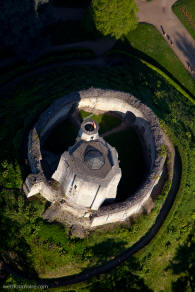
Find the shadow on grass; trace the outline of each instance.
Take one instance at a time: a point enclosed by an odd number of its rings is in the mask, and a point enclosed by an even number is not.
[[[175,257],[171,260],[170,264],[167,268],[166,270],[170,270],[174,273],[172,274],[178,275],[178,279],[174,282],[172,284],[172,291],[176,292],[191,291],[191,292],[195,291],[195,273],[194,275],[195,267],[195,240],[192,232],[190,233],[185,243],[178,248],[176,252]]]
[[[128,40],[123,39],[125,40],[121,41],[117,41],[117,42],[113,48],[113,50],[122,50],[133,55],[150,63],[161,70],[174,81],[184,90],[194,99],[195,99],[195,96],[184,86],[164,67],[157,62],[152,58],[141,51],[131,46],[131,45]]]
[[[87,248],[87,252],[91,252],[89,253],[93,256],[92,257],[96,258],[96,265],[105,263],[106,261],[114,255],[118,254],[122,251],[125,250],[125,246],[126,242],[124,241],[117,241],[113,239],[109,238],[104,241],[100,243],[98,243],[91,247]],[[82,270],[85,271],[86,269]]]
[[[1,215],[1,221],[2,223],[0,227],[1,239],[0,249],[1,253],[0,259],[2,259],[5,265],[11,273],[13,270],[17,275],[17,271],[21,271],[23,276],[32,279],[38,279],[38,276],[36,272],[33,267],[33,261],[31,249],[27,242],[25,238],[18,234],[18,230],[21,229],[21,225],[17,222],[5,216]]]
[[[131,260],[128,261],[119,267],[115,268],[112,272],[101,275],[95,278],[92,278],[90,282],[89,281],[90,287],[90,291],[116,291],[125,292],[127,291],[132,292],[143,291],[148,292],[152,292],[152,290],[144,283],[144,279],[138,275],[141,268],[139,264],[134,257],[131,257]]]

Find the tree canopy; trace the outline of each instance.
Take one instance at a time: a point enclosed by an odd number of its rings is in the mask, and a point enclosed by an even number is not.
[[[42,49],[43,49],[46,42],[41,35],[42,29],[47,22],[46,21],[48,17],[48,10],[49,0],[25,0],[21,1],[13,0],[8,0],[4,1],[1,1],[0,6],[0,49],[9,48],[17,55],[21,57],[30,59],[34,57]]]
[[[135,0],[122,0],[124,1],[118,0],[93,0],[91,7],[91,12],[93,16],[94,22],[97,30],[106,36],[109,35],[117,39],[125,35],[130,31],[135,29],[137,25],[136,13],[138,9],[134,1]]]

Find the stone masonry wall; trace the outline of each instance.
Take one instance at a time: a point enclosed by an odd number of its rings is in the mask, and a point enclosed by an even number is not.
[[[159,154],[163,143],[163,138],[159,123],[157,118],[151,110],[130,94],[118,91],[117,91],[92,88],[78,92],[74,92],[56,100],[40,117],[34,128],[29,135],[28,150],[28,157],[32,173],[42,177],[44,176],[43,171],[41,168],[41,148],[42,142],[51,130],[60,121],[66,118],[70,111],[75,107],[82,108],[87,108],[92,112],[101,112],[114,111],[124,117],[127,112],[130,112],[134,114],[136,118],[132,126],[138,133],[141,139],[145,149],[146,158],[149,166],[147,175],[143,183],[135,194],[129,197],[126,201],[101,207],[98,211],[92,213],[88,222],[88,227],[93,228],[100,225],[126,220],[130,216],[139,212],[143,205],[149,198],[154,187],[158,182],[162,173],[163,168],[166,157]],[[48,192],[52,192],[52,185],[47,182],[44,177],[44,181],[42,185],[42,193]],[[31,188],[36,185],[36,181],[28,184],[28,176],[24,185],[28,185],[28,190],[25,192],[28,193]],[[54,195],[57,191],[55,188]],[[59,197],[57,194],[56,199]]]

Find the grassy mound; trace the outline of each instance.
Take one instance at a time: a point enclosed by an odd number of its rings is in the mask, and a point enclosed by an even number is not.
[[[154,273],[160,271],[158,283],[163,283],[163,288],[170,288],[171,280],[176,278],[170,270],[164,273],[169,261],[174,255],[179,244],[183,244],[191,228],[194,197],[191,196],[194,185],[193,157],[191,154],[194,143],[194,124],[195,110],[192,104],[171,86],[166,80],[137,60],[130,58],[128,64],[122,67],[102,68],[95,69],[91,67],[65,68],[54,69],[23,81],[5,93],[4,98],[0,103],[1,130],[0,135],[1,146],[0,157],[0,195],[1,225],[0,230],[2,238],[0,249],[2,255],[7,262],[40,277],[56,277],[76,273],[99,263],[103,263],[133,244],[144,235],[154,222],[167,192],[158,197],[153,211],[148,215],[143,215],[133,224],[126,224],[97,230],[84,239],[75,239],[70,236],[67,229],[57,224],[47,224],[39,217],[47,204],[37,199],[28,202],[21,191],[22,183],[28,172],[24,167],[22,142],[25,136],[43,110],[55,99],[72,91],[93,87],[108,88],[130,92],[146,104],[150,106],[169,130],[175,144],[180,146],[179,150],[183,163],[182,189],[165,227],[166,236],[159,237],[160,245],[156,244],[154,254],[146,250],[144,256],[138,257],[140,267],[144,267],[141,277],[145,279],[150,288],[160,291],[160,284],[151,282]],[[124,273],[120,274],[122,278],[129,273],[130,267],[124,267]],[[161,266],[152,265],[161,254]],[[141,273],[139,269],[134,269],[137,274]],[[86,290],[90,285],[86,283]],[[101,280],[106,282],[106,277]],[[170,245],[166,242],[174,242]]]

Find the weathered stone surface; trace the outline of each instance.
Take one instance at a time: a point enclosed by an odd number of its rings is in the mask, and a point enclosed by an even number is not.
[[[72,237],[81,238],[81,239],[85,237],[86,233],[86,232],[82,226],[78,225],[73,225],[70,230],[70,234]]]

